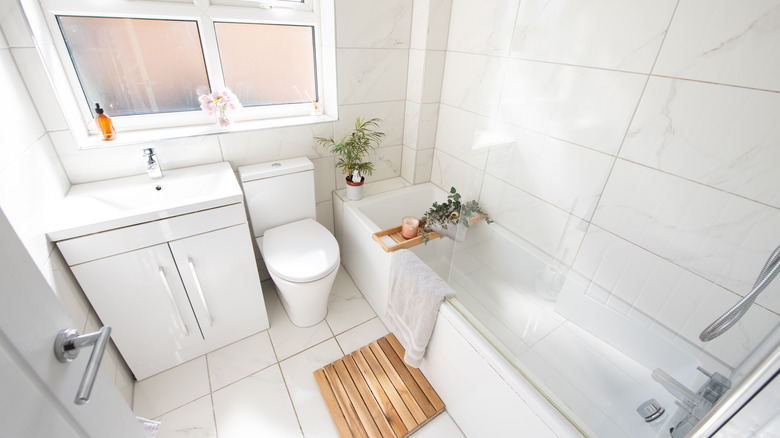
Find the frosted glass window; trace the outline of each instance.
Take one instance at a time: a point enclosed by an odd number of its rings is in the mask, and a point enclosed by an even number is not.
[[[306,102],[317,100],[314,41],[314,30],[313,26],[236,23],[215,23],[220,58],[226,86],[238,96],[244,106],[283,104]]]
[[[109,116],[114,116],[200,110],[196,89],[209,85],[196,21],[70,16],[58,16],[58,21],[84,93],[94,113],[94,102],[99,102]]]

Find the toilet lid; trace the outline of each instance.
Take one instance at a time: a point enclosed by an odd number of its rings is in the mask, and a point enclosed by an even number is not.
[[[266,231],[263,237],[263,258],[269,271],[285,280],[293,282],[305,282],[317,280],[329,274],[339,266],[339,249],[337,241],[327,229],[313,219],[305,219],[277,227]]]

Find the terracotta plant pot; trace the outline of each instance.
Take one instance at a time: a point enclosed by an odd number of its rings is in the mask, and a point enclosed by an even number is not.
[[[363,198],[365,177],[361,177],[360,182],[354,183],[350,180],[351,176],[346,178],[346,185],[347,183],[346,192],[347,198],[350,200],[359,200]]]

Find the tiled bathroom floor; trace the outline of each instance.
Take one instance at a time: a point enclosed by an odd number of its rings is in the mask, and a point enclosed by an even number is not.
[[[313,371],[388,333],[345,270],[341,266],[332,291],[326,320],[313,327],[299,329],[290,322],[277,296],[275,288],[271,280],[262,283],[270,324],[269,329],[137,383],[135,389],[133,409],[136,415],[163,422],[156,438],[167,438],[320,437],[339,437],[312,375]],[[446,411],[413,434],[415,438],[465,437]]]

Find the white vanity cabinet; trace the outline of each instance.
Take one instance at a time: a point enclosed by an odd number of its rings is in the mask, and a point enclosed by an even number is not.
[[[268,328],[268,321],[244,206],[237,183],[238,197],[223,198],[223,205],[96,232],[83,233],[56,241],[58,246],[93,307],[104,324],[112,327],[112,338],[136,378],[140,380]]]
[[[168,244],[162,244],[71,266],[72,270],[104,324],[112,326],[112,338],[138,380],[176,365],[180,358],[194,357],[203,340],[187,294],[181,282],[176,264],[171,255]]]

